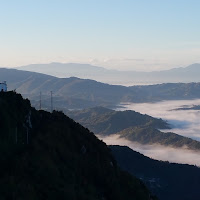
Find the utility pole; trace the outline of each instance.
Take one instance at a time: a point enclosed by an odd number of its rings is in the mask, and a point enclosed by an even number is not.
[[[40,91],[40,102],[39,109],[41,110],[42,105],[42,101],[41,96],[42,95]]]
[[[51,112],[53,112],[53,92],[51,90]]]

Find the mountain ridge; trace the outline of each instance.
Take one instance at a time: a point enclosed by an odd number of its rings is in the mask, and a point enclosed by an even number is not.
[[[91,108],[82,110],[74,111],[69,111],[65,113],[73,119],[81,124],[86,127],[93,132],[98,136],[104,137],[109,136],[118,136],[119,138],[126,139],[133,142],[137,142],[143,145],[161,145],[176,148],[181,148],[188,149],[196,151],[200,151],[200,142],[177,134],[170,132],[170,128],[169,124],[165,121],[161,119],[154,118],[148,115],[144,115],[137,112],[131,110],[121,111],[116,111],[109,109],[100,107]],[[169,132],[162,132],[162,129],[169,129]]]
[[[125,85],[132,82],[133,85],[137,85],[137,83],[151,84],[154,83],[164,83],[171,82],[175,83],[182,82],[188,83],[189,82],[199,82],[200,80],[197,74],[200,73],[200,63],[195,63],[190,65],[186,67],[173,68],[168,70],[163,70],[146,72],[140,71],[133,71],[127,70],[129,71],[116,70],[108,69],[101,67],[94,66],[89,64],[71,63],[51,63],[49,64],[38,64],[30,65],[19,67],[17,69],[34,71],[36,72],[40,72],[51,75],[61,77],[61,78],[73,76],[89,79],[93,79],[102,82],[113,84],[119,84],[124,82]],[[46,69],[48,66],[48,70]]]
[[[149,158],[125,146],[117,146],[112,145],[110,147],[114,156],[118,163],[120,167],[144,181],[146,186],[152,191],[152,193],[157,195],[160,200],[175,200],[179,199],[184,200],[198,200],[200,195],[199,187],[200,185],[200,168],[195,166],[184,164],[178,164],[160,161]]]
[[[125,172],[121,171],[118,167],[106,144],[96,138],[94,134],[62,113],[57,111],[50,113],[42,110],[38,111],[32,108],[28,99],[23,99],[21,95],[14,92],[0,92],[0,123],[1,127],[0,138],[0,199],[33,200],[51,199],[94,200],[106,199],[110,200],[115,199],[117,200],[130,199],[147,200],[154,199],[141,181]]]
[[[41,91],[42,95],[43,106],[47,109],[49,108],[50,94],[51,90],[53,92],[55,108],[64,110],[69,109],[80,109],[98,106],[113,108],[117,106],[123,102],[133,102],[138,103],[149,102],[153,102],[165,100],[182,100],[200,98],[200,83],[169,83],[145,86],[133,86],[129,87],[117,85],[111,85],[103,83],[88,79],[82,79],[74,77],[68,78],[59,78],[47,75],[34,72],[23,71],[14,69],[4,69],[0,68],[0,81],[7,81],[8,89],[11,90],[15,90],[20,93],[25,97],[27,97],[32,101],[33,105],[38,107],[39,103],[39,97]]]

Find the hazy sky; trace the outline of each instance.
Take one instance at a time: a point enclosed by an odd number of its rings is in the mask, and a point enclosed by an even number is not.
[[[66,62],[70,62],[89,63],[110,68],[136,70],[153,70],[184,66],[194,63],[200,62],[200,11],[200,0],[97,0],[0,0],[0,66],[18,66],[33,63]]]

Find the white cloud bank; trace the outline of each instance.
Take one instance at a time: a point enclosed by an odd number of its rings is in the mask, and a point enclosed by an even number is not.
[[[171,125],[172,129],[168,130],[161,130],[167,132],[172,132],[188,137],[195,139],[200,141],[200,111],[196,110],[173,110],[184,106],[189,107],[195,105],[200,105],[200,98],[195,100],[185,100],[169,101],[165,101],[154,103],[144,103],[136,104],[138,103],[125,104],[121,104],[125,107],[118,110],[134,110],[143,114],[147,114],[157,118],[161,118],[168,121],[167,122]],[[112,136],[101,138],[103,141],[109,145],[124,145],[128,146],[132,149],[141,153],[147,156],[155,159],[160,160],[178,163],[191,164],[195,165],[200,166],[200,153],[198,152],[185,149],[177,149],[169,147],[158,145],[143,145],[129,141],[125,139],[120,138],[116,136]]]
[[[154,117],[159,118],[161,118],[165,120],[171,125],[172,129],[170,130],[163,130],[161,131],[170,132],[168,131],[173,132],[178,134],[181,135],[192,138],[196,140],[200,141],[200,111],[196,110],[173,110],[181,107],[186,106],[190,107],[194,105],[200,105],[200,99],[195,99],[197,100],[183,100],[169,101],[165,101],[154,103],[139,103],[123,104],[124,108],[120,108],[120,110],[134,110],[143,114],[147,114]]]
[[[198,152],[185,149],[177,149],[169,147],[165,147],[160,145],[143,145],[121,138],[118,137],[120,136],[115,135],[104,137],[98,135],[98,138],[102,140],[108,145],[116,145],[127,146],[134,150],[143,154],[149,157],[157,160],[168,161],[172,163],[178,163],[195,165],[200,167],[200,153]]]

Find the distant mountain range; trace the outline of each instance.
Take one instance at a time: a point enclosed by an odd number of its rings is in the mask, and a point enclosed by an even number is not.
[[[139,153],[134,151],[127,147],[115,146],[110,146],[112,152],[120,167],[144,181],[147,187],[161,200],[199,200],[200,194],[200,189],[199,191],[200,183],[200,168],[184,164],[173,164],[168,162],[164,162],[151,159]]]
[[[102,67],[93,66],[88,64],[66,63],[67,64],[57,63],[51,63],[49,64],[33,64],[25,66],[19,67],[17,69],[30,71],[42,73],[63,78],[69,77],[73,76],[86,79],[91,79],[111,84],[130,85],[138,85],[136,84],[142,85],[164,83],[176,83],[181,82],[185,83],[192,82],[200,82],[200,64],[196,63],[184,68],[183,67],[160,71],[145,72],[135,71],[127,71],[109,70]]]
[[[76,78],[77,77],[65,78],[59,78],[52,76],[39,73],[25,71],[21,70],[0,68],[0,81],[6,80],[8,84],[8,89],[12,90],[16,89],[17,92],[22,93],[24,97],[28,97],[32,102],[34,106],[38,108],[39,102],[39,97],[41,91],[42,93],[42,106],[45,110],[50,108],[50,91],[54,92],[53,93],[54,99],[54,108],[60,110],[90,108],[88,107],[102,106],[111,108],[116,106],[122,102],[134,102],[138,103],[145,102],[152,102],[164,100],[182,100],[189,99],[200,98],[200,83],[170,83],[146,86],[136,86],[128,87],[116,85],[111,85],[98,82],[93,80]]]
[[[176,111],[181,110],[200,110],[200,105],[195,105],[191,106],[185,106],[178,108],[172,110],[178,110]]]

